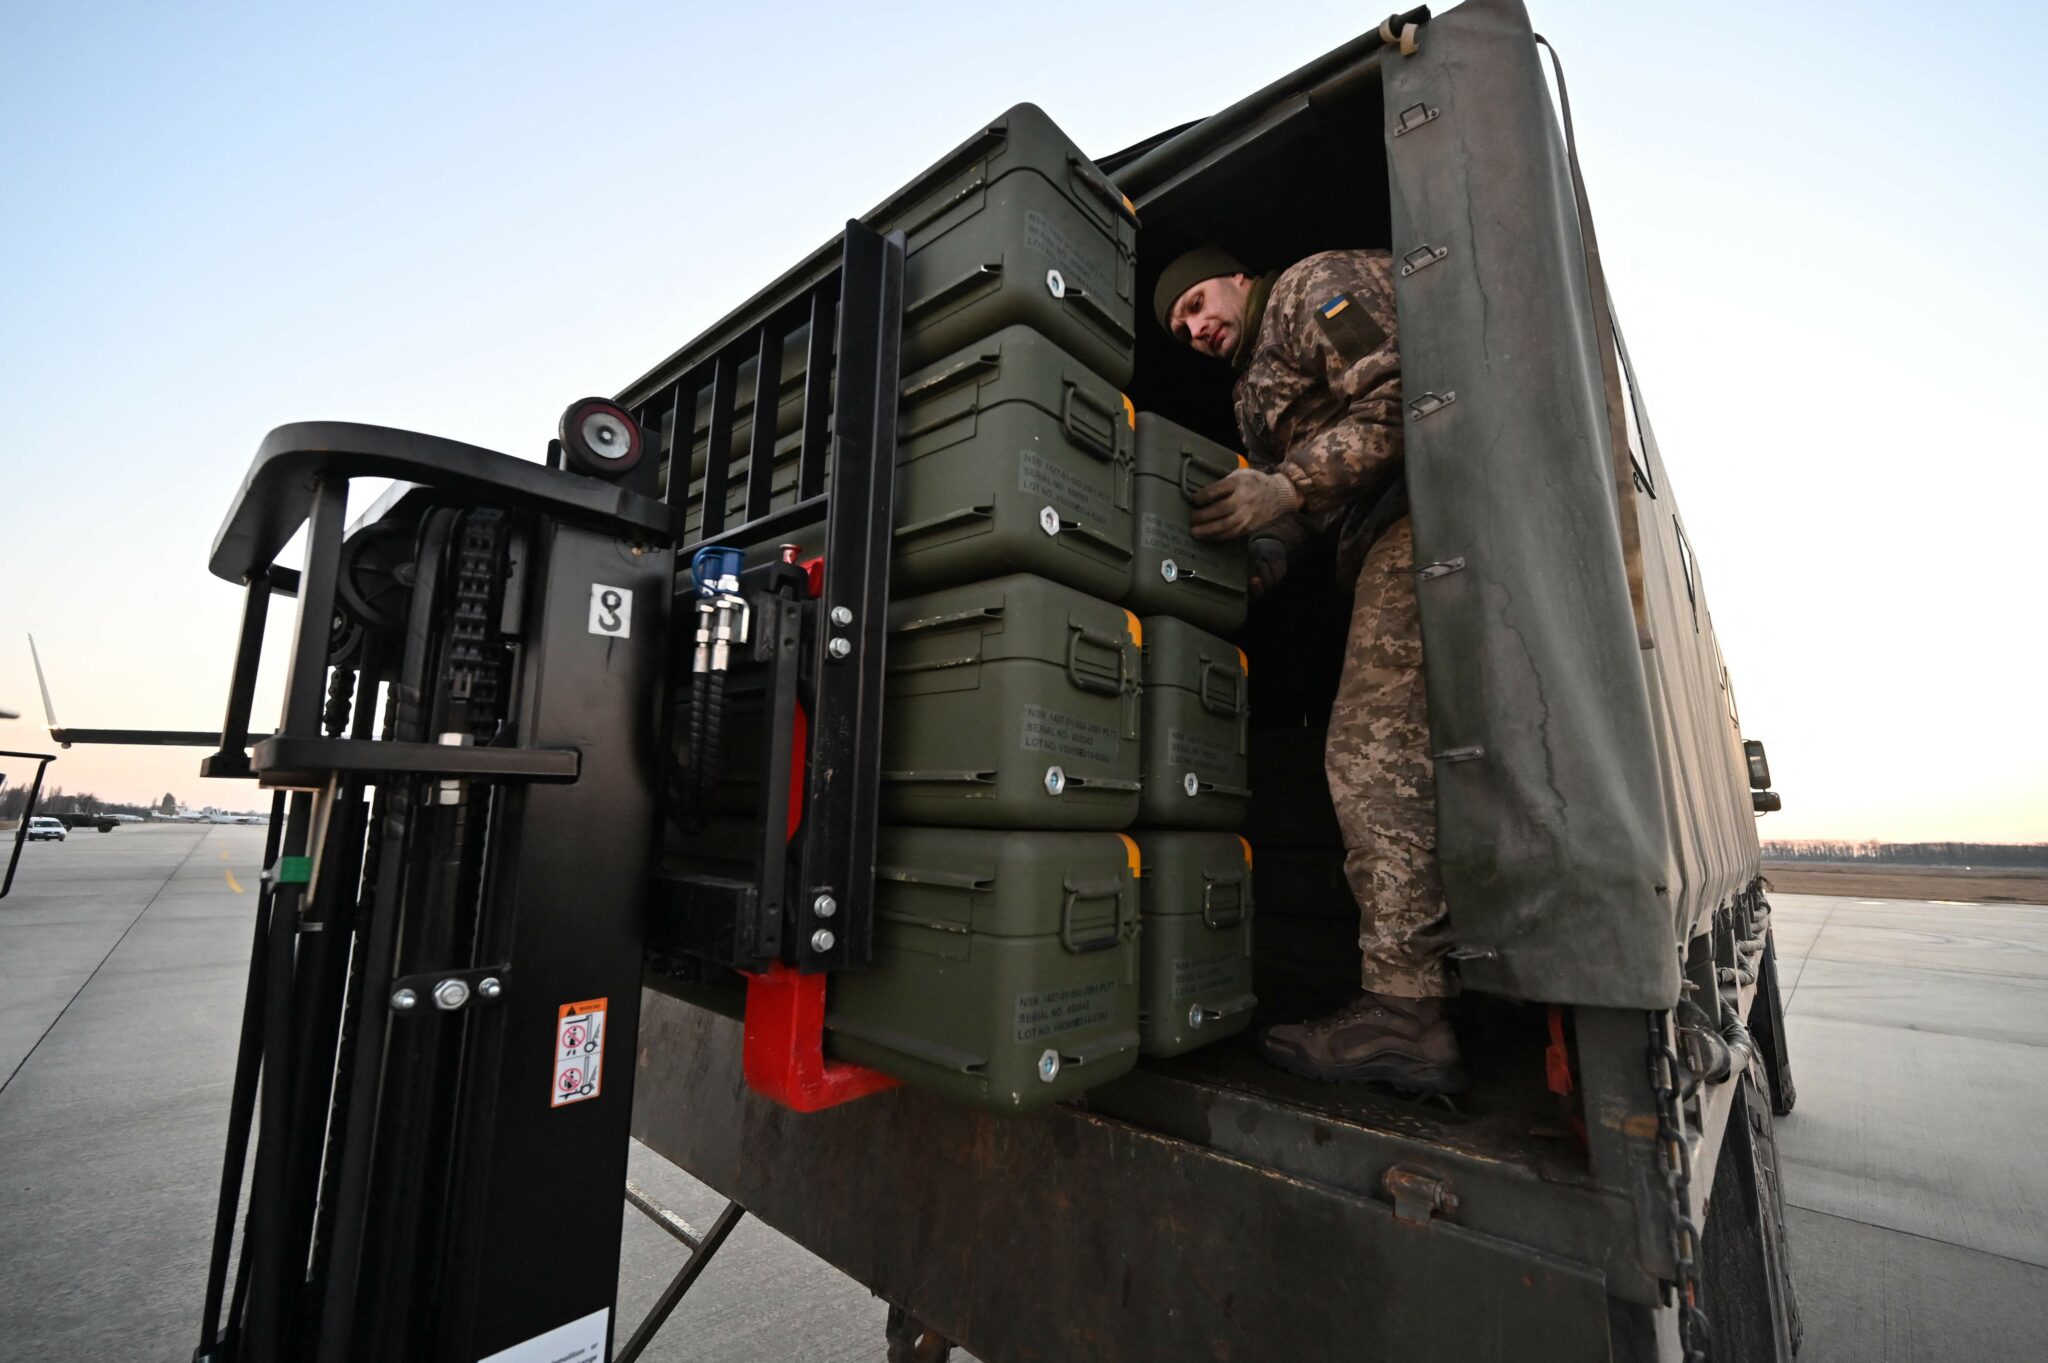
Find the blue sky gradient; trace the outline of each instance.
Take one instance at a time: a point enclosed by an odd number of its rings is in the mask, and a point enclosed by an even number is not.
[[[0,637],[0,706],[36,710],[23,632],[35,631],[69,723],[194,726],[218,722],[238,595],[203,572],[213,533],[262,432],[286,420],[331,417],[411,427],[535,457],[568,399],[621,388],[1006,105],[1029,98],[1099,154],[1215,110],[1376,22],[1352,6],[1274,3],[788,6],[7,4],[0,12]],[[2034,400],[2048,356],[2048,130],[2038,73],[2048,20],[2034,5],[1616,6],[1558,2],[1531,9],[1563,54],[1609,276],[1753,734],[1767,739],[1787,805],[1766,834],[2048,839],[2041,508],[2048,490]],[[73,750],[51,779],[111,796],[248,804],[252,791],[194,779],[192,754]],[[0,722],[0,747],[35,747],[36,724]]]

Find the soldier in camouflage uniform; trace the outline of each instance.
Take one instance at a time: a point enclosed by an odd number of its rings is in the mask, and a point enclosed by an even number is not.
[[[1325,768],[1346,849],[1346,874],[1361,909],[1362,997],[1329,1018],[1268,1029],[1261,1044],[1268,1059],[1293,1071],[1323,1079],[1376,1080],[1424,1091],[1456,1092],[1466,1081],[1445,1003],[1456,987],[1445,961],[1451,938],[1435,854],[1435,802],[1411,532],[1402,469],[1401,389],[1390,256],[1383,251],[1327,251],[1255,279],[1221,251],[1205,247],[1180,257],[1161,275],[1154,313],[1179,342],[1234,367],[1236,417],[1251,464],[1197,493],[1193,529],[1202,538],[1251,536],[1255,592],[1278,582],[1290,551],[1314,534],[1335,535],[1339,580],[1356,582],[1344,666],[1329,726]]]

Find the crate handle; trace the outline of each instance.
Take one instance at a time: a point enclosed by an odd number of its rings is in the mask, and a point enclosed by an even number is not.
[[[1091,452],[1104,461],[1113,460],[1117,454],[1115,431],[1117,419],[1122,416],[1121,405],[1112,408],[1096,395],[1082,388],[1076,380],[1062,376],[1063,392],[1060,417],[1060,424],[1070,442]],[[1090,409],[1103,419],[1099,430],[1077,419],[1077,409]]]
[[[1076,1047],[1060,1047],[1060,1056],[1064,1065],[1077,1068],[1096,1061],[1114,1058],[1136,1047],[1139,1038],[1132,1032],[1117,1032]]]
[[[1000,369],[1000,357],[998,353],[984,354],[958,362],[903,389],[900,397],[906,402],[919,400],[958,386]],[[943,423],[931,422],[922,427],[912,428],[906,433],[917,434],[933,425]]]
[[[1176,563],[1173,577],[1167,579],[1174,588],[1192,587],[1220,593],[1233,600],[1244,597],[1249,587],[1231,585],[1228,581],[1214,575],[1203,573],[1192,567]]]
[[[1126,792],[1142,792],[1143,786],[1141,781],[1101,777],[1091,777],[1069,774],[1064,774],[1065,787],[1070,790],[1084,789],[1093,789]]]
[[[1127,343],[1136,341],[1134,333],[1121,319],[1098,302],[1090,291],[1068,282],[1062,300],[1069,304],[1078,305],[1081,310],[1089,314],[1101,328]]]
[[[1237,926],[1246,918],[1245,908],[1244,877],[1242,872],[1219,876],[1204,871],[1204,882],[1202,916],[1205,923],[1214,930]],[[1227,919],[1220,917],[1215,900],[1217,889],[1228,886],[1234,891],[1227,907],[1235,912]]]
[[[907,304],[904,310],[905,323],[909,323],[926,313],[986,288],[1000,285],[1003,267],[1001,262],[979,264],[961,277],[941,286],[923,297]]]
[[[878,866],[875,873],[878,879],[901,883],[930,885],[939,887],[972,891],[985,891],[994,884],[995,876],[960,872],[949,872],[926,869]]]
[[[1104,695],[1117,696],[1123,693],[1129,681],[1129,665],[1121,637],[1096,633],[1070,620],[1066,664],[1066,670],[1073,685],[1078,689]],[[1083,642],[1109,651],[1116,658],[1116,676],[1113,681],[1107,677],[1081,672],[1079,650]]]
[[[1127,924],[1126,881],[1120,878],[1114,880],[1078,883],[1072,880],[1065,881],[1060,937],[1063,945],[1070,953],[1081,954],[1114,948],[1122,941]],[[1079,902],[1115,898],[1116,907],[1109,933],[1103,937],[1077,942],[1074,936],[1074,909]]]
[[[945,529],[993,519],[993,508],[989,506],[972,506],[954,510],[926,520],[896,527],[892,534],[897,541],[904,541]]]
[[[1202,780],[1198,773],[1191,772],[1187,774],[1195,778],[1195,787],[1189,794],[1207,794],[1214,793],[1233,798],[1249,799],[1253,792],[1249,788],[1229,785],[1219,782]]]
[[[1068,159],[1071,177],[1105,204],[1114,215],[1124,219],[1135,227],[1139,222],[1135,209],[1123,193],[1097,168],[1081,156],[1070,153]]]
[[[1179,482],[1185,498],[1191,503],[1197,491],[1234,471],[1236,465],[1220,468],[1201,459],[1196,454],[1184,450],[1182,454]],[[1191,473],[1197,469],[1209,476],[1206,482],[1198,485],[1191,481]]]
[[[920,618],[889,627],[889,637],[901,637],[930,632],[960,631],[964,626],[979,626],[1001,618],[1003,608],[995,606]],[[982,661],[984,639],[979,628],[957,644],[966,651],[950,656],[913,661],[892,653],[884,666],[890,676],[976,665]]]
[[[984,606],[961,611],[917,618],[892,627],[889,632],[893,634],[910,634],[923,631],[945,629],[969,623],[1001,618],[1004,608],[1000,606]]]
[[[900,770],[880,772],[880,780],[884,782],[905,783],[949,783],[975,785],[994,785],[997,779],[997,773],[993,771],[930,771]],[[915,880],[916,876],[905,873],[894,878]]]
[[[1128,545],[1078,522],[1062,522],[1062,533],[1077,536],[1094,544],[1114,558],[1128,560],[1133,556]]]
[[[1204,710],[1214,714],[1235,717],[1245,711],[1245,677],[1240,671],[1217,664],[1204,655],[1201,659],[1200,701]],[[1227,693],[1218,693],[1211,685],[1211,676],[1223,678],[1227,687]]]
[[[950,193],[928,199],[922,206],[923,211],[907,217],[898,225],[908,239],[988,188],[989,181],[984,173],[978,172]]]

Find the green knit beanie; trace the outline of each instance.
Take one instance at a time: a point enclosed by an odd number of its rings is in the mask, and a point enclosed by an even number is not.
[[[1161,328],[1171,332],[1168,320],[1171,310],[1182,294],[1195,285],[1211,278],[1247,273],[1244,267],[1229,253],[1214,245],[1205,245],[1189,250],[1174,260],[1161,275],[1155,288],[1154,299],[1155,316]]]

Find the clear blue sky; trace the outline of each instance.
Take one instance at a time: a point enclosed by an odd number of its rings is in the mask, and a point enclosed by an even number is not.
[[[0,705],[36,710],[23,633],[36,632],[68,723],[201,726],[219,721],[237,600],[202,568],[217,523],[262,432],[285,420],[330,417],[406,426],[535,455],[567,399],[619,388],[1010,102],[1034,100],[1097,153],[1212,111],[1368,27],[1377,15],[1335,4],[729,5],[25,5],[0,10]],[[1646,399],[1687,515],[1750,732],[1767,739],[1788,810],[1764,826],[1778,835],[2048,839],[2043,442],[2032,410],[2048,358],[2048,132],[2038,71],[2048,25],[2038,6],[1539,4],[1531,11],[1565,58],[1602,244]],[[249,804],[250,790],[192,778],[193,754],[71,751],[52,779],[109,796]],[[35,747],[36,725],[0,722],[0,747]]]

